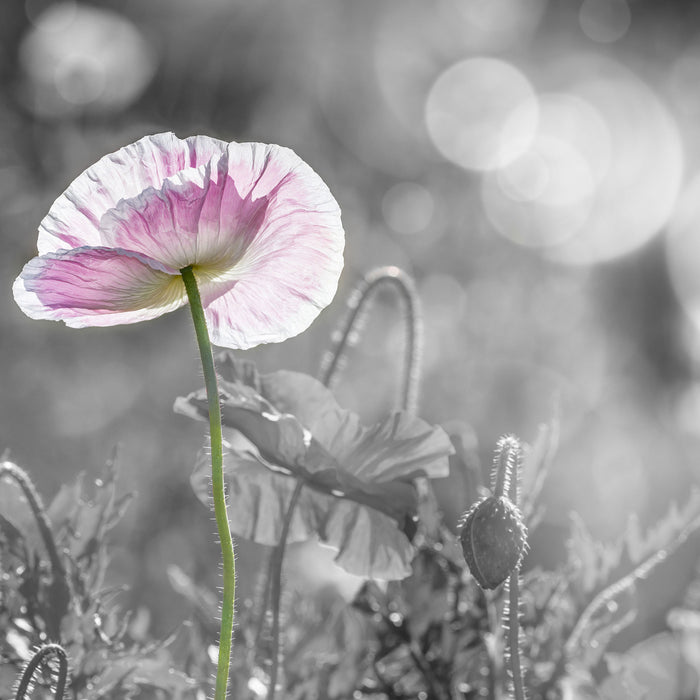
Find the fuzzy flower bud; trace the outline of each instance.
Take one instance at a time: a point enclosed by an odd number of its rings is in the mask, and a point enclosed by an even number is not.
[[[462,519],[460,538],[464,555],[470,571],[480,586],[486,589],[493,589],[501,585],[518,566],[525,551],[527,531],[519,511],[509,498],[502,496],[488,496],[474,504]]]

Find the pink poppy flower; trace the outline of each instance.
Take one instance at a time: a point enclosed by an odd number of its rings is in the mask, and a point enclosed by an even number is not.
[[[182,140],[170,133],[148,136],[105,157],[82,173],[55,202],[39,226],[38,253],[25,267],[12,288],[19,307],[31,318],[61,320],[71,327],[105,326],[149,320],[188,303],[180,269],[193,266],[213,343],[242,350],[261,343],[278,342],[304,331],[334,296],[343,263],[344,236],[338,204],[319,176],[290,149],[256,143],[228,143],[201,135]]]

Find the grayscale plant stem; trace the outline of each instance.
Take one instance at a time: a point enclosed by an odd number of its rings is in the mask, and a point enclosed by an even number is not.
[[[340,371],[342,360],[352,342],[353,334],[361,324],[366,315],[373,297],[380,288],[390,286],[396,290],[405,308],[406,333],[404,362],[401,380],[399,405],[408,412],[415,413],[417,408],[420,377],[420,365],[422,353],[422,320],[419,298],[411,277],[397,267],[389,266],[375,269],[369,272],[351,293],[348,301],[349,313],[339,331],[339,338],[332,349],[323,357],[320,378],[324,385],[332,388]]]
[[[272,573],[272,654],[268,700],[274,700],[279,666],[279,645],[281,587],[283,563],[286,544],[293,516],[303,485],[302,480],[297,480],[285,514],[279,543],[273,552],[271,565]]]
[[[49,636],[58,639],[60,631],[60,623],[67,610],[70,599],[70,589],[65,568],[55,542],[44,504],[29,475],[22,468],[8,461],[0,463],[0,479],[4,475],[10,476],[17,483],[24,494],[35,519],[51,565],[51,594],[50,598],[52,605],[47,623]]]
[[[419,298],[412,280],[406,273],[395,267],[382,267],[369,272],[353,292],[348,302],[350,313],[346,319],[340,332],[340,338],[331,351],[323,359],[320,372],[320,380],[327,387],[331,388],[338,375],[342,359],[349,346],[352,335],[362,320],[376,291],[382,286],[394,286],[405,306],[406,334],[404,366],[401,382],[400,405],[404,411],[415,413],[417,408],[422,346],[422,325]],[[272,580],[272,656],[268,700],[274,700],[279,666],[279,626],[282,570],[287,537],[293,516],[303,485],[302,480],[297,482],[286,512],[279,543],[272,555],[269,569]],[[268,584],[264,591],[258,639],[260,639],[266,607]]]
[[[67,679],[68,667],[67,656],[65,651],[61,645],[57,644],[46,644],[39,648],[26,666],[18,684],[15,696],[15,700],[25,700],[26,694],[31,684],[33,678],[40,665],[46,660],[48,656],[53,654],[58,658],[59,666],[59,670],[58,677],[54,694],[54,700],[62,700],[64,695]]]
[[[508,606],[509,618],[508,623],[510,667],[512,676],[513,690],[515,700],[525,700],[525,695],[520,656],[520,630],[519,587],[520,561],[509,577],[509,602]],[[504,440],[503,449],[509,468],[508,493],[513,504],[517,507],[518,503],[520,471],[521,465],[521,448],[518,439],[508,435]]]

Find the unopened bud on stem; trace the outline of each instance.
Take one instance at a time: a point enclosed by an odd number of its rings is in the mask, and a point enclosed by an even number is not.
[[[517,507],[506,497],[489,496],[474,504],[464,517],[460,537],[464,556],[470,571],[477,582],[482,588],[493,589],[502,584],[514,570],[518,568],[525,550],[527,531]]]

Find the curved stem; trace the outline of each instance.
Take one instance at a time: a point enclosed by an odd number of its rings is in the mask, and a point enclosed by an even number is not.
[[[180,269],[187,292],[201,359],[207,395],[210,430],[213,499],[216,524],[221,545],[223,565],[223,592],[220,635],[216,679],[215,700],[224,700],[227,693],[228,680],[232,642],[235,595],[235,562],[233,544],[227,515],[225,486],[223,472],[223,450],[221,418],[217,379],[211,346],[200,296],[192,266]]]
[[[419,298],[411,277],[397,267],[390,266],[378,268],[369,272],[352,292],[348,301],[349,313],[339,332],[339,338],[334,347],[323,359],[320,375],[320,380],[327,386],[332,387],[341,367],[342,360],[348,348],[352,344],[353,332],[357,330],[365,316],[372,298],[381,286],[394,286],[405,306],[406,335],[404,363],[401,384],[400,406],[405,410],[414,413],[417,407],[422,347],[422,323]]]
[[[394,286],[406,307],[406,336],[404,365],[401,384],[400,407],[407,411],[415,412],[417,407],[422,345],[422,327],[419,300],[412,278],[397,267],[382,267],[369,272],[353,292],[348,302],[350,312],[340,332],[340,336],[333,350],[324,357],[320,372],[320,380],[326,387],[331,387],[338,375],[343,357],[351,343],[352,334],[360,324],[377,289],[384,285]],[[272,662],[268,700],[274,700],[279,666],[279,627],[282,569],[287,538],[293,515],[304,483],[298,480],[287,509],[279,542],[273,554],[270,567],[272,579]],[[265,612],[265,601],[267,596],[265,591],[261,619]]]
[[[31,479],[27,473],[18,466],[10,462],[2,462],[0,466],[0,478],[5,474],[12,477],[21,489],[26,498],[36,522],[50,561],[52,578],[51,580],[50,599],[52,606],[49,610],[50,616],[47,620],[47,631],[50,636],[58,639],[60,634],[60,624],[62,619],[67,611],[70,598],[70,590],[67,574],[55,542],[44,504]]]
[[[15,696],[15,700],[24,700],[34,675],[39,667],[49,655],[53,654],[58,658],[59,664],[58,680],[57,681],[54,696],[54,700],[62,700],[65,692],[68,669],[67,655],[63,647],[58,644],[46,644],[38,649],[26,666],[18,684]]]
[[[303,485],[302,480],[297,480],[296,484],[286,511],[279,543],[275,549],[273,556],[272,567],[272,659],[268,700],[274,700],[276,688],[279,664],[279,641],[281,586],[282,570],[286,544],[292,519]]]
[[[518,490],[519,471],[522,460],[522,449],[519,439],[512,435],[504,435],[499,439],[495,452],[492,470],[491,487],[492,491],[496,497],[507,496],[513,503],[517,505],[519,495]]]

